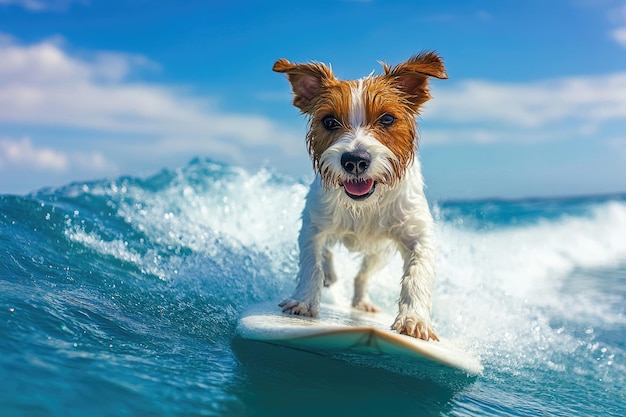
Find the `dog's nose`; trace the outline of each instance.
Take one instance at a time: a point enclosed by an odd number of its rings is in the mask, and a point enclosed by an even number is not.
[[[371,155],[364,151],[355,151],[351,152],[346,152],[342,154],[341,159],[341,164],[344,170],[348,173],[354,175],[360,175],[364,173],[368,168],[371,162]]]

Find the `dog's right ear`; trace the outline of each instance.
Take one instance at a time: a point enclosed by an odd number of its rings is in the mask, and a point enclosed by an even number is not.
[[[297,107],[304,113],[309,114],[313,113],[314,106],[322,88],[330,82],[337,81],[331,69],[327,66],[323,64],[315,62],[307,64],[294,64],[283,58],[275,62],[273,69],[274,71],[287,74],[288,79],[291,84],[294,96],[293,104]]]

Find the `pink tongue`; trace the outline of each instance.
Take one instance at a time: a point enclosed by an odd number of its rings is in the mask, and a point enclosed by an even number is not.
[[[343,183],[345,190],[350,194],[357,196],[361,196],[367,194],[372,189],[374,182],[373,178],[361,181],[352,181]]]

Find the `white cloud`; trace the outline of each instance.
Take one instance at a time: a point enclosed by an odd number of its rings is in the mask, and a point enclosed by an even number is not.
[[[593,135],[608,123],[623,124],[626,131],[626,72],[605,75],[570,77],[526,83],[500,83],[474,80],[464,81],[447,87],[437,82],[433,88],[434,99],[427,104],[428,108],[424,110],[424,120],[447,127],[434,132],[435,142],[465,141],[481,143],[503,142],[534,142]]]
[[[3,137],[0,141],[0,169],[10,166],[24,166],[34,169],[61,171],[67,170],[68,166],[68,159],[66,155],[49,148],[35,148],[30,138],[24,138],[20,140],[14,140]]]
[[[626,27],[623,27],[615,29],[611,32],[611,37],[619,44],[623,47],[626,48]]]
[[[608,16],[609,20],[612,24],[617,26],[609,32],[609,36],[622,47],[626,48],[626,6],[622,6],[621,8],[615,8],[610,10]]]
[[[128,81],[129,74],[138,69],[146,67],[152,68],[157,65],[142,56],[114,53],[98,53],[79,58],[66,52],[62,40],[55,38],[29,45],[22,45],[8,36],[0,37],[0,124],[53,126],[109,132],[113,136],[120,133],[153,137],[152,142],[140,150],[146,154],[187,152],[193,149],[206,151],[213,157],[242,161],[246,160],[246,150],[250,147],[273,147],[283,154],[289,155],[301,152],[301,141],[292,133],[261,116],[223,112],[216,108],[210,97],[197,97],[180,87],[166,87],[162,85]],[[139,147],[146,141],[134,143]],[[161,148],[155,148],[157,142]]]
[[[34,11],[38,11],[45,10],[46,6],[45,2],[38,0],[0,0],[0,5],[17,5],[22,7],[28,10]]]
[[[115,167],[100,153],[96,152],[87,153],[83,152],[66,152],[48,147],[39,147],[33,144],[32,139],[25,137],[21,139],[0,138],[0,171],[17,167],[41,171],[63,172],[73,169],[95,172],[109,170]]]
[[[465,23],[470,22],[485,22],[493,19],[493,14],[487,11],[479,9],[475,11],[457,12],[445,12],[430,14],[425,14],[416,18],[420,21],[447,24],[463,22]]]
[[[606,75],[581,77],[572,77],[527,83],[498,83],[483,81],[466,81],[449,88],[439,87],[434,94],[435,98],[429,105],[429,116],[452,122],[490,122],[507,123],[514,126],[525,127],[537,127],[573,119],[595,122],[626,118],[626,72]]]
[[[76,2],[84,4],[88,1],[84,0],[0,0],[0,5],[14,5],[22,7],[27,10],[34,12],[40,12],[50,10],[63,10],[67,8],[70,3],[76,3]]]

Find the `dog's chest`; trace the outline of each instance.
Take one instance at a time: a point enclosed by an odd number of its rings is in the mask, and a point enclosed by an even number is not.
[[[381,214],[377,211],[373,211],[369,213],[361,213],[357,214],[344,209],[334,212],[332,225],[328,230],[331,240],[337,240],[344,244],[349,250],[367,253],[371,253],[379,251],[386,251],[388,247],[394,244],[393,234],[385,218],[381,218]]]
[[[404,183],[398,188],[388,192],[375,204],[367,206],[350,205],[347,197],[343,196],[341,190],[325,190],[321,185],[319,179],[313,183],[307,198],[307,203],[303,214],[304,230],[310,230],[328,243],[340,242],[350,250],[366,253],[386,252],[397,249],[415,240],[415,235],[419,233],[433,221],[421,191],[421,180]],[[421,178],[417,170],[417,180]]]

